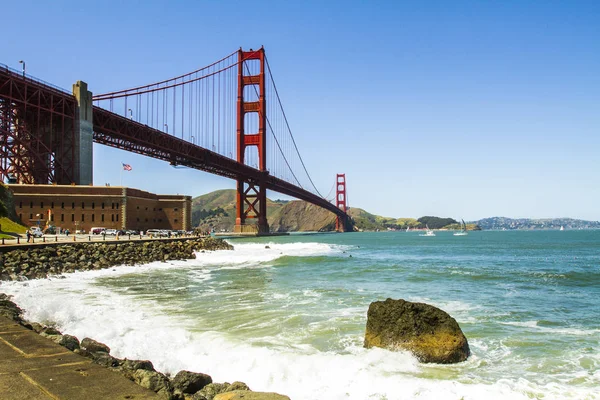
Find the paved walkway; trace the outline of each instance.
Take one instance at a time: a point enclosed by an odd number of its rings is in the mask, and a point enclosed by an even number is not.
[[[0,317],[0,400],[37,400],[58,399],[65,400],[156,399],[159,397],[153,392],[141,387],[115,372],[93,363],[88,359],[78,355],[5,317]]]

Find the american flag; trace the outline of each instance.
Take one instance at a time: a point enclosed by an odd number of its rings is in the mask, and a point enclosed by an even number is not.
[[[123,163],[122,162],[123,169],[127,171],[131,171],[132,169],[131,165]]]

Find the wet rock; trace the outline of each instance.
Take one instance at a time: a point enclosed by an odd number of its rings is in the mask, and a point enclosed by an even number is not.
[[[110,352],[110,348],[106,345],[102,343],[96,341],[90,338],[84,338],[81,342],[79,346],[92,353],[99,352],[111,353]]]
[[[426,363],[439,363],[444,364],[460,362],[466,360],[470,352],[467,340],[455,319],[442,310],[424,303],[414,303],[403,300],[388,299],[387,300],[374,302],[369,305],[364,345],[366,348],[379,347],[392,350],[403,349],[410,351],[416,356],[419,361]]]
[[[74,350],[73,351],[73,352],[87,358],[93,359],[93,353],[81,348],[79,348]]]
[[[36,322],[29,323],[31,324],[32,330],[39,334],[40,333],[41,333],[44,328],[44,326]]]
[[[237,391],[244,390],[248,391],[251,389],[243,382],[242,382],[237,381],[233,383],[226,388],[225,392]]]
[[[289,400],[291,399],[287,396],[276,393],[270,392],[256,392],[240,390],[235,391],[227,392],[216,395],[213,400]]]
[[[179,391],[182,393],[192,394],[197,392],[204,388],[208,384],[212,383],[212,379],[209,375],[201,373],[196,373],[188,371],[183,370],[178,372],[172,380],[172,382],[174,389]]]
[[[122,363],[122,365],[121,365],[123,369],[131,370],[135,370],[140,369],[151,371],[155,371],[155,370],[151,361],[145,360],[131,360],[125,359]]]
[[[21,322],[22,318],[21,316],[23,312],[21,308],[19,308],[13,301],[12,303],[11,297],[5,294],[0,293],[0,316],[4,316],[17,322]]]
[[[45,336],[51,336],[62,335],[62,333],[56,329],[52,327],[45,327],[41,330],[40,335]]]
[[[142,369],[139,369],[134,372],[132,376],[134,382],[141,386],[151,390],[168,398],[169,399],[173,399],[173,389],[171,384],[168,378],[164,374],[154,371],[150,371]]]
[[[79,270],[88,270],[112,267],[118,265],[131,265],[142,264],[157,261],[196,259],[195,251],[233,250],[232,246],[220,239],[210,238],[191,238],[184,241],[125,242],[116,244],[96,243],[70,243],[50,244],[25,250],[19,249],[3,253],[0,265],[0,280],[17,280],[45,278]]]
[[[105,352],[91,352],[91,355],[94,363],[101,365],[105,367],[117,367],[120,365],[121,361],[120,359],[116,358]]]
[[[64,336],[63,334],[61,340],[57,342],[59,344],[63,346],[72,351],[73,351],[80,348],[80,343],[77,337],[71,335],[65,334]]]
[[[230,385],[230,383],[211,383],[207,385],[193,396],[192,397],[193,400],[213,400],[217,394],[225,392]]]

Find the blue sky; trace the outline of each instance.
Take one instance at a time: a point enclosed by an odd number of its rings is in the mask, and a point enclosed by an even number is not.
[[[241,47],[245,49],[264,46],[294,135],[312,178],[321,192],[329,192],[337,173],[346,173],[350,205],[381,215],[395,217],[446,216],[471,220],[492,216],[523,217],[573,217],[600,221],[600,1],[256,1],[166,1],[40,2],[24,0],[2,4],[3,29],[9,40],[3,41],[1,62],[19,70],[18,60],[26,60],[27,73],[67,89],[77,80],[85,80],[94,93],[103,93],[169,78],[211,63]],[[180,193],[195,196],[218,189],[235,188],[234,182],[198,171],[172,168],[167,163],[96,145],[94,149],[95,183],[118,185],[122,174],[124,185],[159,193]],[[131,164],[134,171],[121,173],[121,161]]]

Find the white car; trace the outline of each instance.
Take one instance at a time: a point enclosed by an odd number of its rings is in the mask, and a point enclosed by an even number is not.
[[[109,235],[116,236],[117,232],[116,229],[106,229],[104,233],[108,236]]]
[[[43,236],[43,234],[42,230],[38,227],[33,227],[35,228],[30,228],[30,233],[33,237],[37,237],[38,238]]]

